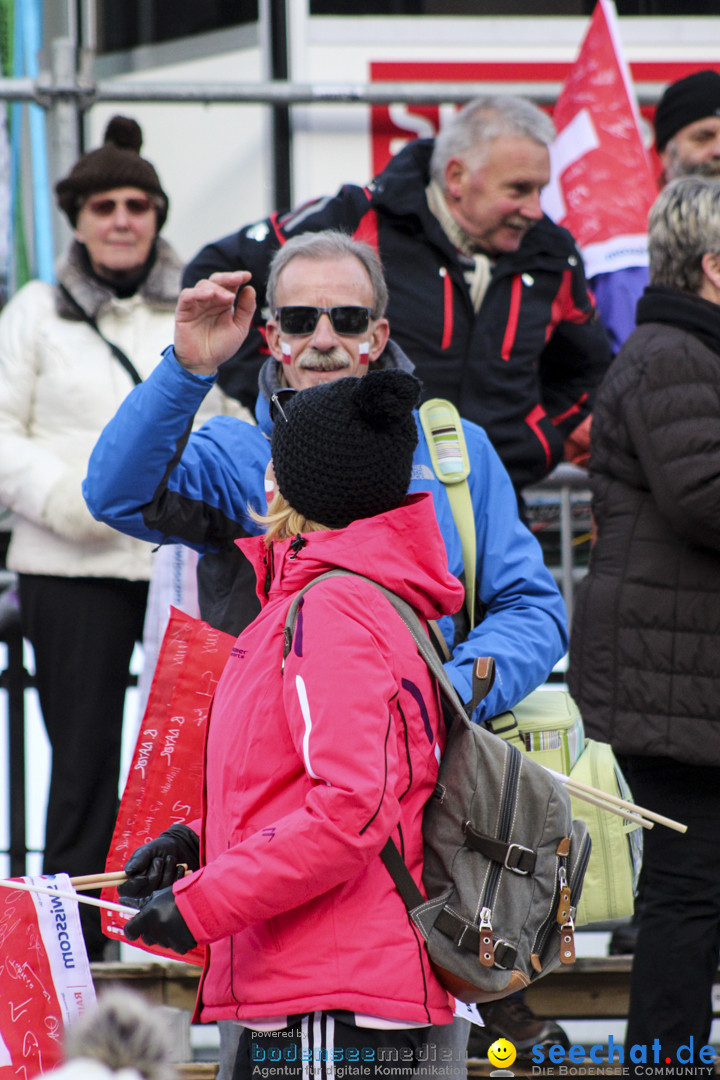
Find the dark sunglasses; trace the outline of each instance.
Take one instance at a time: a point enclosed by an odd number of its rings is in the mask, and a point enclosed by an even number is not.
[[[293,396],[298,392],[295,388],[288,387],[280,389],[271,395],[269,407],[270,417],[274,424],[280,416],[287,423],[288,419],[284,409]]]
[[[327,314],[336,333],[343,335],[358,335],[367,332],[373,309],[365,307],[347,305],[328,308],[307,306],[288,306],[280,307],[276,310],[275,317],[278,321],[282,332],[291,335],[305,336],[313,333],[322,314]]]
[[[89,200],[85,205],[89,212],[98,217],[106,218],[112,215],[118,205],[122,205],[131,216],[141,216],[146,214],[154,208],[154,203],[148,198],[132,197],[127,199],[104,198],[93,201]]]

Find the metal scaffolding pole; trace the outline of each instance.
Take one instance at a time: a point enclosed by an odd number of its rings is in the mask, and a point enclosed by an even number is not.
[[[303,84],[278,80],[250,83],[166,83],[105,80],[94,83],[84,79],[61,81],[44,75],[39,80],[0,78],[0,100],[32,102],[49,109],[57,102],[74,102],[76,107],[84,111],[101,102],[194,103],[222,103],[282,105],[350,103],[377,105],[400,103],[415,104],[438,104],[468,101],[477,96],[502,93],[523,96],[541,105],[553,105],[563,85],[558,82],[526,82],[504,83],[500,91],[497,83],[477,82],[447,83],[429,82]],[[665,84],[645,83],[636,88],[639,104],[655,104]]]

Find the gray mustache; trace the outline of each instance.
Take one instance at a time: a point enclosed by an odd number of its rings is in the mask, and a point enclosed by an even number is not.
[[[308,369],[326,371],[339,370],[350,367],[351,360],[346,351],[339,347],[335,347],[328,352],[321,352],[314,348],[309,348],[297,359],[297,368],[302,369]]]

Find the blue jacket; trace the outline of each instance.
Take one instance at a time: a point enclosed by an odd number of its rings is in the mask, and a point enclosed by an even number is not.
[[[265,511],[264,473],[270,457],[269,418],[266,393],[259,396],[257,426],[219,415],[190,435],[193,416],[215,378],[192,374],[179,365],[170,346],[149,378],[130,393],[103,432],[91,456],[82,491],[92,515],[121,531],[156,543],[184,543],[201,553],[198,575],[201,613],[211,624],[236,634],[255,612],[240,617],[232,596],[234,576],[249,567],[233,541],[262,531],[247,510]],[[516,497],[510,479],[483,430],[470,422],[462,421],[472,469],[469,478],[477,532],[477,593],[481,622],[469,633],[447,616],[440,625],[453,655],[446,668],[463,701],[472,699],[472,663],[477,656],[494,656],[497,672],[495,686],[474,713],[477,721],[509,708],[545,680],[568,646],[564,602],[544,562],[540,546],[518,517]],[[460,542],[445,489],[433,471],[428,447],[418,418],[419,442],[415,455],[410,491],[431,491],[452,574],[464,578]],[[386,352],[391,364],[409,365],[407,359],[391,342]]]

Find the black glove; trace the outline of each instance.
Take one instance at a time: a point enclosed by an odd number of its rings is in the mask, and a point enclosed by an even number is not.
[[[124,870],[129,879],[117,888],[121,896],[133,898],[151,896],[153,892],[168,887],[185,875],[185,871],[179,864],[185,863],[192,872],[200,868],[199,839],[196,833],[185,824],[177,824],[170,827],[158,837],[135,850],[125,865]]]
[[[172,888],[168,887],[154,893],[150,899],[145,902],[142,908],[124,927],[124,934],[131,942],[140,937],[148,945],[158,945],[171,949],[180,954],[184,954],[197,945],[176,904]]]

